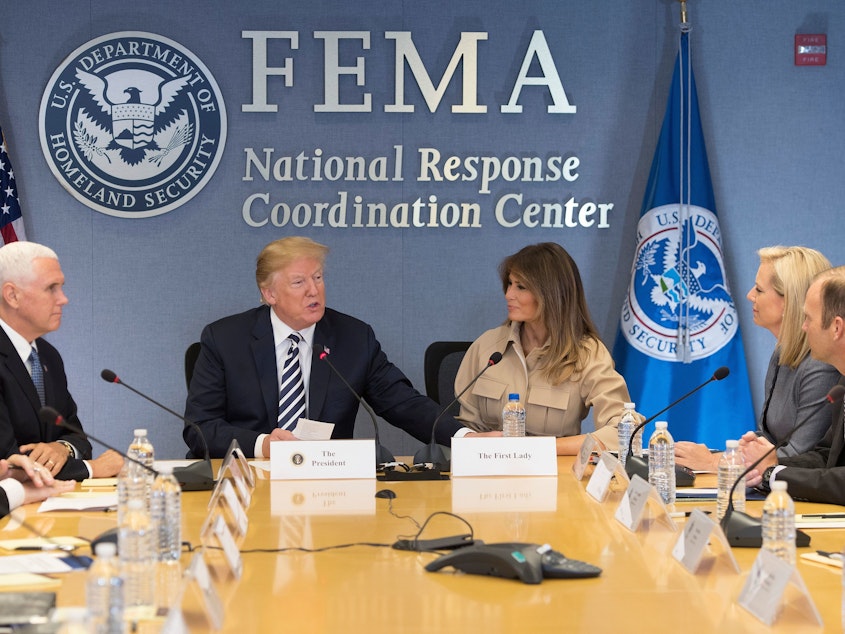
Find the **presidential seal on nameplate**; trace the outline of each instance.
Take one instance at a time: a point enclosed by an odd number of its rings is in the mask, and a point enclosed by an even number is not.
[[[371,439],[356,440],[294,441],[279,441],[270,443],[270,468],[271,480],[375,478],[375,442]]]
[[[452,477],[471,476],[556,476],[558,472],[555,437],[468,437],[452,439],[451,471]]]

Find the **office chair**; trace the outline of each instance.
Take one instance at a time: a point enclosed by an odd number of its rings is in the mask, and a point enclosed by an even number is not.
[[[448,405],[455,398],[454,385],[455,377],[465,353],[472,343],[468,341],[437,341],[429,345],[425,352],[424,359],[424,367],[425,387],[427,395],[442,406]],[[460,411],[457,402],[448,413],[455,415]]]
[[[199,355],[201,347],[200,342],[194,342],[188,346],[185,353],[184,364],[185,378],[188,389],[190,389],[190,385],[194,370],[194,367]]]

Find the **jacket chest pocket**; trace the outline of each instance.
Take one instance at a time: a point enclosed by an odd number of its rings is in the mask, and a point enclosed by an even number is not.
[[[570,393],[570,386],[544,387],[531,387],[525,406],[526,410],[526,423],[533,431],[557,436],[561,436],[567,433],[566,427],[567,411],[569,407]]]

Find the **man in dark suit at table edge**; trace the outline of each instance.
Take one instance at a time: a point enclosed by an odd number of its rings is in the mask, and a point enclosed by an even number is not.
[[[118,474],[124,460],[116,453],[109,450],[92,461],[92,448],[85,435],[54,425],[45,425],[38,416],[42,406],[52,407],[69,422],[81,429],[76,404],[69,392],[63,362],[59,352],[42,337],[60,327],[63,307],[69,302],[63,291],[64,277],[57,256],[53,250],[37,243],[20,241],[0,247],[0,457],[9,457],[17,453],[26,454],[36,463],[49,471],[55,478],[63,480],[82,480],[89,477],[110,477]],[[43,382],[43,400],[37,389],[34,378],[39,373]]]
[[[794,456],[778,459],[774,452],[747,476],[747,484],[768,490],[772,481],[781,480],[787,483],[788,491],[793,498],[817,502],[845,505],[845,409],[842,402],[837,402],[833,411],[831,428],[814,449]],[[805,319],[803,324],[812,356],[835,367],[841,374],[845,374],[845,267],[841,266],[819,274],[808,289],[804,306]],[[741,440],[745,462],[749,465],[773,445],[765,438],[749,432]],[[840,381],[840,385],[845,385],[845,376]]]
[[[416,390],[402,372],[388,360],[369,324],[325,306],[324,265],[328,248],[305,237],[286,237],[268,244],[257,258],[256,279],[264,305],[218,320],[203,329],[200,349],[186,403],[185,417],[197,423],[205,436],[212,457],[222,457],[234,438],[249,457],[269,458],[270,441],[297,440],[291,431],[297,422],[282,429],[280,385],[291,358],[296,357],[304,391],[299,412],[303,418],[334,424],[333,439],[352,438],[359,403],[325,363],[313,355],[313,344],[329,349],[332,364],[379,416],[423,442],[430,442],[433,422],[442,411],[439,405]],[[452,436],[480,435],[464,427],[450,416],[444,416],[437,425],[437,442],[448,445]],[[203,446],[194,429],[186,426],[182,434],[193,456],[203,456]]]

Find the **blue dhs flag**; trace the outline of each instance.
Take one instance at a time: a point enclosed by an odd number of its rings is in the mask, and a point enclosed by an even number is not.
[[[619,372],[624,376],[638,411],[648,418],[711,377],[720,366],[728,366],[731,375],[704,388],[658,417],[667,421],[674,439],[702,442],[713,448],[724,448],[724,440],[738,437],[755,426],[745,357],[736,310],[725,273],[721,236],[702,131],[695,84],[690,63],[688,33],[682,32],[667,108],[650,173],[637,230],[637,246],[613,355]],[[643,434],[645,443],[652,430],[650,425]]]

